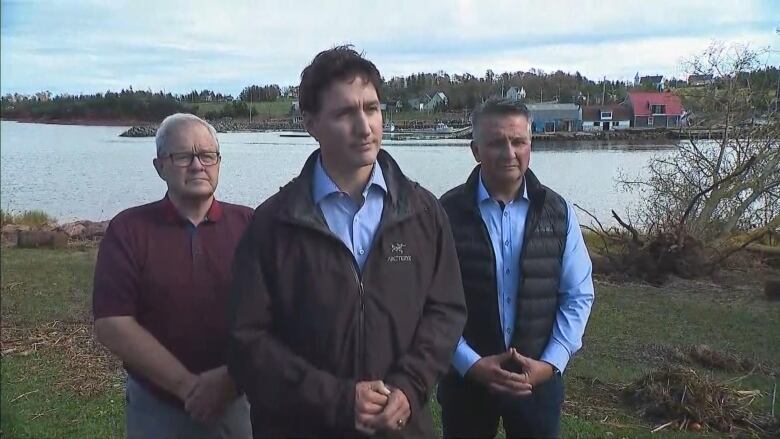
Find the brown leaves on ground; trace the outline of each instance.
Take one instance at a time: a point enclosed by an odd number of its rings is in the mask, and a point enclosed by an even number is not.
[[[3,323],[0,349],[3,357],[10,356],[25,356],[38,353],[49,357],[53,361],[62,361],[63,365],[62,376],[57,385],[62,388],[71,390],[82,396],[94,396],[102,393],[110,386],[119,382],[121,375],[121,363],[96,341],[90,324],[82,323],[68,323],[54,321],[35,327],[19,326]]]

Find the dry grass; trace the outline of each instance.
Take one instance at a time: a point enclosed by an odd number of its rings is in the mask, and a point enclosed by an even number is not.
[[[12,211],[5,211],[0,209],[0,226],[4,226],[8,224],[23,225],[33,228],[38,228],[48,224],[56,223],[56,219],[45,212],[40,210],[31,210],[15,213]]]
[[[666,366],[649,373],[624,388],[623,395],[631,405],[635,407],[639,415],[650,420],[663,423],[658,429],[668,428],[687,429],[710,429],[727,433],[736,432],[740,430],[753,435],[768,437],[780,433],[780,425],[768,415],[757,416],[751,411],[750,405],[763,394],[757,390],[735,390],[727,383],[720,383],[699,374],[692,369],[673,366]]]
[[[652,345],[646,349],[645,354],[648,358],[658,362],[702,367],[708,369],[728,372],[747,373],[759,373],[769,376],[777,376],[779,372],[769,365],[729,352],[718,351],[705,344],[699,344],[681,347],[661,345]]]
[[[89,397],[101,394],[110,386],[121,380],[121,363],[95,340],[91,325],[83,323],[66,323],[55,321],[35,327],[18,326],[2,324],[1,356],[26,356],[43,351],[55,351],[64,358],[65,370],[69,371],[64,380],[57,383],[58,387],[71,391],[81,396]]]

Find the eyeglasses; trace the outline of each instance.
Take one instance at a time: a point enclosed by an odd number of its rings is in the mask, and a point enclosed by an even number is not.
[[[219,152],[200,152],[198,153],[172,153],[168,155],[174,166],[181,167],[189,167],[196,156],[203,166],[211,166],[215,165],[219,162],[221,157]]]

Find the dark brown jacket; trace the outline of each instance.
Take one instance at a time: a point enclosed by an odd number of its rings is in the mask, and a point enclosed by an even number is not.
[[[319,208],[313,202],[311,192],[313,170],[319,151],[311,154],[299,176],[259,207],[236,253],[232,295],[229,370],[251,402],[254,437],[303,436],[335,437],[354,436],[355,382],[380,379],[402,390],[410,402],[412,415],[399,437],[430,437],[435,433],[427,402],[433,387],[448,369],[451,357],[465,323],[466,311],[456,250],[445,213],[433,195],[405,177],[389,154],[381,150],[378,157],[388,189],[381,221],[362,274],[356,270],[351,252],[329,228]]]

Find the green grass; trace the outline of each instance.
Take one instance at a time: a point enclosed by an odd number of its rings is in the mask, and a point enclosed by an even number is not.
[[[279,100],[271,102],[252,102],[252,116],[259,119],[280,118],[289,117],[292,101],[288,100]],[[225,105],[225,102],[199,102],[201,103],[189,104],[190,108],[197,106],[197,114],[202,117],[209,112],[220,112]]]
[[[111,387],[99,396],[92,398],[84,398],[57,385],[72,370],[67,370],[66,362],[55,351],[45,353],[36,353],[26,356],[3,356],[2,361],[2,394],[0,392],[2,433],[0,436],[10,438],[124,438],[124,397],[122,387]]]
[[[56,320],[68,322],[88,321],[91,314],[91,293],[95,256],[95,251],[64,250],[56,251],[49,250],[4,248],[0,254],[2,273],[2,309],[1,313],[3,322],[32,326]]]
[[[52,223],[56,223],[56,219],[45,212],[40,210],[30,210],[19,213],[15,213],[11,211],[5,211],[0,208],[0,224],[4,226],[8,224],[21,225],[32,227],[38,227]]]
[[[705,343],[716,349],[731,352],[777,369],[780,363],[780,304],[762,299],[759,281],[743,274],[743,279],[731,280],[726,288],[707,282],[675,281],[666,287],[658,288],[637,284],[598,283],[596,300],[581,353],[571,361],[566,374],[568,404],[562,420],[563,437],[691,438],[703,435],[687,432],[667,431],[651,434],[654,423],[636,417],[632,409],[616,402],[612,395],[597,392],[591,384],[596,379],[605,383],[619,384],[631,382],[659,365],[645,351],[652,344],[682,347]],[[63,352],[49,349],[38,351],[26,356],[8,355],[2,357],[2,436],[11,438],[86,437],[122,437],[124,400],[121,385],[110,384],[98,397],[86,398],[60,385],[64,377],[80,373],[68,363]],[[52,320],[89,322],[91,287],[95,250],[25,250],[3,248],[2,253],[2,322],[33,327]],[[756,373],[738,382],[738,388],[761,390],[766,395],[755,402],[753,409],[769,412],[773,378]],[[697,369],[701,373],[723,381],[743,375]],[[434,403],[432,409],[438,423],[439,407]],[[776,401],[775,411],[780,413],[780,401]]]

